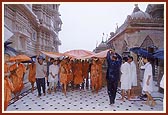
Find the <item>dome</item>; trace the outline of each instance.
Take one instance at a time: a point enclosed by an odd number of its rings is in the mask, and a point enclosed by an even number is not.
[[[136,12],[134,12],[130,15],[132,19],[151,19],[151,16],[147,13],[140,10]]]
[[[141,11],[138,6],[139,5],[135,5],[135,7],[131,15],[128,15],[126,20],[124,21],[126,22],[131,19],[152,19],[152,17],[146,12]]]

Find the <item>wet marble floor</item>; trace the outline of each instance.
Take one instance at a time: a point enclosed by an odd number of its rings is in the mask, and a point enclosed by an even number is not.
[[[92,91],[88,89],[79,89],[73,90],[69,89],[67,92],[67,96],[64,95],[61,90],[57,90],[56,94],[53,92],[50,94],[47,93],[45,96],[37,97],[37,90],[35,90],[32,94],[29,89],[20,95],[20,99],[15,102],[12,100],[7,109],[7,112],[15,112],[30,111],[39,112],[44,111],[51,112],[49,111],[56,112],[63,112],[63,111],[67,112],[67,111],[71,112],[75,111],[82,112],[92,112],[90,111],[97,112],[111,112],[118,111],[116,112],[123,111],[163,111],[163,94],[160,93],[156,91],[152,94],[157,104],[155,107],[152,107],[147,105],[141,104],[147,99],[143,98],[144,99],[137,97],[129,101],[127,100],[124,102],[120,100],[121,96],[121,91],[122,90],[118,89],[116,99],[116,101],[114,105],[109,105],[109,100],[106,88],[107,87],[103,87],[98,93],[99,94],[93,93],[92,92]]]

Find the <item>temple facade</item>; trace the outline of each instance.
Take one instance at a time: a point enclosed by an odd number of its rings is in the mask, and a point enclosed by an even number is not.
[[[4,40],[7,41],[12,42],[11,47],[12,47],[18,52],[21,54],[25,54],[29,56],[32,56],[37,54],[37,52],[42,50],[45,51],[50,51],[59,52],[59,45],[61,45],[61,41],[59,39],[59,31],[61,31],[61,28],[62,22],[60,18],[59,8],[59,4],[5,4],[4,7],[4,35]]]

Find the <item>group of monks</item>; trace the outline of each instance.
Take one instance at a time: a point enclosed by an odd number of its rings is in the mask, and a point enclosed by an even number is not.
[[[21,63],[21,60],[16,60],[14,64],[10,65],[8,64],[10,57],[10,56],[5,54],[4,71],[4,110],[6,110],[9,103],[10,102],[12,93],[13,93],[15,97],[14,96],[14,100],[18,100],[19,98],[20,93],[24,87],[23,78],[24,80],[24,75],[26,71],[26,69],[25,65]],[[28,79],[34,87],[35,77],[35,67],[33,68],[34,63],[33,63],[29,65],[29,74]]]
[[[98,90],[101,89],[102,85],[102,64],[104,63],[104,59],[92,59],[91,64],[90,62],[86,60],[82,60],[82,61],[77,59],[75,60],[71,60],[67,58],[67,59],[62,60],[60,63],[60,72],[59,70],[60,76],[60,81],[62,85],[63,83],[63,91],[66,96],[67,85],[70,83],[72,84],[70,85],[79,85],[85,82],[84,81],[86,78],[86,83],[87,81],[89,76],[89,72],[90,72],[91,86],[93,92],[95,89],[98,94]]]
[[[6,110],[9,102],[11,99],[12,92],[15,96],[15,99],[18,99],[21,91],[22,90],[24,85],[23,82],[23,74],[25,73],[26,69],[24,65],[19,62],[19,60],[16,61],[16,63],[10,66],[6,63],[8,62],[10,57],[8,56],[10,55],[5,55],[4,71],[4,110]]]
[[[79,60],[77,59],[71,60],[68,58],[66,58],[60,61],[60,67],[59,71],[60,77],[60,83],[61,83],[63,87],[63,91],[66,96],[67,87],[70,82],[72,86],[77,85],[83,84],[85,79],[88,80],[89,74],[90,71],[91,87],[93,92],[94,91],[98,92],[99,88],[100,90],[102,86],[102,65],[104,61],[104,59],[92,59],[92,61],[91,62],[87,60]],[[4,70],[4,110],[6,110],[9,103],[10,102],[12,93],[14,94],[15,98],[14,97],[15,100],[19,99],[20,92],[21,92],[24,87],[23,78],[26,71],[26,67],[18,60],[12,65],[7,64],[7,63],[9,60],[7,56],[5,57]],[[34,62],[33,62],[28,66],[29,72],[28,79],[32,86],[31,92],[32,91],[34,90],[34,84],[36,80],[35,76],[36,74],[36,66]]]

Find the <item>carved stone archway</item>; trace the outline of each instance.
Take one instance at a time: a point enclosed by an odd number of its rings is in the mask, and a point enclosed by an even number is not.
[[[148,34],[147,36],[144,40],[140,47],[146,49],[147,51],[149,47],[154,46],[154,42],[153,41]]]

